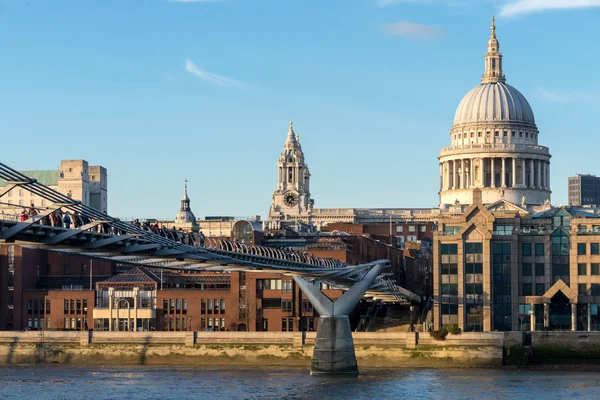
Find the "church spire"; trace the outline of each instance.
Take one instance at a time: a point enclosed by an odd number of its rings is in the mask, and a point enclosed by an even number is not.
[[[297,143],[296,135],[293,129],[293,121],[290,121],[288,135],[286,140],[286,144],[289,143]]]
[[[185,180],[184,183],[184,195],[181,200],[181,207],[180,211],[185,211],[190,209],[190,200],[187,193],[187,180]]]
[[[488,51],[485,56],[485,71],[482,79],[482,83],[492,83],[505,82],[505,77],[502,70],[502,55],[499,48],[499,43],[496,37],[495,17],[492,17],[492,21],[490,37],[488,44]]]

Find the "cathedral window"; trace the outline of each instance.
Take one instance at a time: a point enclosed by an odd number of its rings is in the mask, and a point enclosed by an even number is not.
[[[521,131],[519,134],[519,137],[523,138],[521,137],[523,137],[523,133]]]

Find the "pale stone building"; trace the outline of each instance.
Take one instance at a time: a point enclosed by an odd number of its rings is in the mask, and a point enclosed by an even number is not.
[[[434,234],[434,324],[436,329],[454,323],[466,331],[561,329],[566,330],[600,330],[599,308],[600,302],[600,209],[579,207],[551,207],[550,202],[550,156],[548,148],[538,145],[538,133],[531,108],[524,97],[505,82],[494,23],[485,60],[485,72],[481,84],[466,95],[458,107],[451,134],[452,146],[442,149],[440,157],[440,199],[442,212],[438,215],[438,230]]]
[[[190,204],[190,200],[187,193],[187,179],[184,185],[184,194],[181,200],[181,206],[179,212],[175,218],[174,223],[174,227],[177,229],[181,229],[185,231],[193,231],[197,232],[199,229],[199,225],[191,209]]]
[[[480,85],[471,90],[462,100],[458,106],[450,133],[451,146],[442,149],[439,157],[440,163],[440,204],[442,208],[451,205],[472,205],[472,188],[481,188],[483,204],[489,204],[504,199],[516,204],[542,205],[550,202],[550,154],[548,148],[538,144],[538,131],[532,110],[526,98],[515,88],[507,84],[503,69],[502,56],[493,21],[485,58],[485,71]]]
[[[106,213],[108,201],[107,188],[107,171],[105,167],[99,166],[89,166],[86,160],[61,160],[59,170],[43,170],[21,171],[20,172],[55,190],[99,211]],[[0,212],[17,215],[25,208],[30,207],[43,208],[52,206],[49,202],[23,188],[15,186],[1,199]],[[4,191],[10,189],[11,185],[4,181],[0,180],[0,186]]]

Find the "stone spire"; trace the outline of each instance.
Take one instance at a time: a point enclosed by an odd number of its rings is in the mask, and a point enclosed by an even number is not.
[[[181,207],[180,211],[186,211],[190,210],[190,200],[187,193],[187,180],[185,180],[184,185],[184,195],[181,200]]]
[[[490,38],[488,42],[488,51],[485,57],[485,71],[482,77],[482,83],[492,83],[505,82],[505,77],[502,70],[502,55],[499,49],[499,43],[496,37],[495,17],[492,17],[492,21]]]
[[[293,121],[290,121],[289,129],[288,134],[286,141],[286,145],[288,143],[297,143],[297,141],[295,133],[293,129]]]

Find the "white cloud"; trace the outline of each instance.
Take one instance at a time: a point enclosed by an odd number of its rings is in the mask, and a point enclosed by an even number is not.
[[[382,25],[381,28],[386,34],[397,36],[424,39],[429,39],[437,37],[443,34],[443,29],[438,26],[431,26],[405,21],[399,21],[401,22],[390,23]]]
[[[550,10],[583,8],[596,7],[600,7],[600,0],[512,0],[500,7],[500,16],[508,17],[513,16]]]
[[[545,101],[552,102],[561,102],[566,103],[588,101],[593,99],[593,94],[589,92],[581,91],[557,91],[540,88],[538,91],[540,98]]]
[[[190,60],[186,60],[185,69],[187,71],[198,78],[202,80],[222,86],[241,85],[242,83],[226,77],[219,75],[207,72],[200,69]]]

